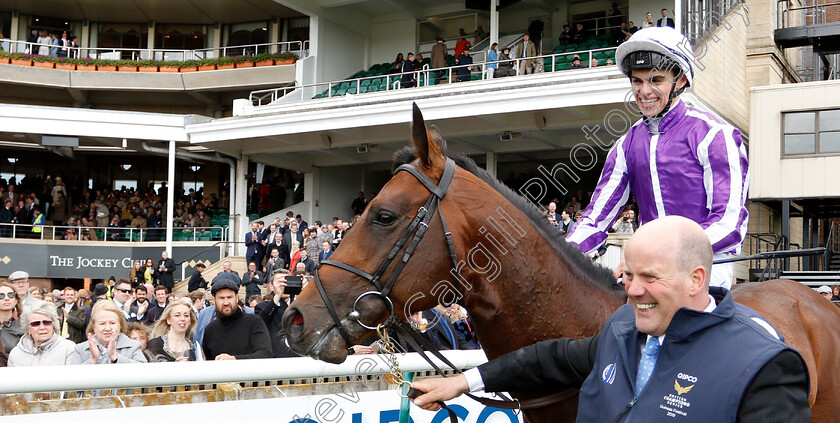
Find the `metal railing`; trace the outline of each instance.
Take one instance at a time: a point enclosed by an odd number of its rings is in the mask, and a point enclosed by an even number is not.
[[[831,270],[831,262],[834,255],[840,253],[840,237],[838,237],[837,232],[840,228],[840,225],[834,222],[831,222],[828,235],[825,242],[825,253],[823,257],[823,270]]]
[[[725,16],[738,5],[744,3],[744,0],[683,0],[682,6],[681,21],[682,31],[689,40],[692,46],[696,48],[720,26],[724,24],[727,29],[732,26],[725,22]],[[742,17],[748,25],[749,23],[745,13]]]
[[[791,0],[777,0],[777,28],[780,29],[790,26],[796,26],[811,25],[827,23],[827,8],[833,6],[840,6],[840,2],[814,4],[795,7],[791,7]],[[801,22],[793,23],[790,22],[791,19],[790,12],[803,11],[801,17]]]
[[[748,240],[751,256],[755,256],[764,253],[778,251],[784,242],[784,238],[780,235],[772,233],[758,233],[756,234],[748,234]],[[761,258],[756,258],[749,260],[749,269],[754,270],[760,269],[763,271],[756,277],[760,281],[777,277],[781,272],[783,264],[781,257]]]
[[[165,241],[165,227],[147,228],[115,227],[95,227],[76,225],[41,225],[0,223],[0,238],[48,240],[91,240],[90,231],[94,231],[96,240],[112,242],[132,242]],[[173,229],[173,241],[223,241],[227,239],[230,227],[213,226],[211,227],[177,227]],[[33,229],[40,229],[40,232],[33,232]]]
[[[136,60],[179,61],[209,59],[230,56],[254,55],[264,53],[292,52],[302,58],[308,55],[310,41],[293,41],[217,47],[193,50],[173,49],[110,48],[78,47],[69,47],[67,56],[71,58],[84,58],[89,57],[94,59],[117,60],[125,59]],[[3,40],[3,45],[8,44],[7,52],[37,54],[40,47],[59,48],[63,47],[46,44],[31,43],[26,41]]]
[[[534,73],[553,72],[561,71],[567,69],[559,69],[561,56],[585,56],[586,61],[581,60],[581,68],[590,68],[592,64],[588,63],[597,53],[615,50],[616,46],[607,48],[593,49],[489,62],[483,62],[466,65],[457,65],[441,68],[429,68],[427,64],[421,69],[410,72],[370,76],[342,80],[253,91],[249,96],[250,103],[256,106],[268,105],[294,92],[300,94],[299,98],[295,97],[292,101],[307,101],[313,98],[311,93],[327,88],[322,94],[316,94],[316,98],[324,98],[339,97],[348,94],[362,94],[372,92],[397,90],[402,88],[404,76],[412,76],[416,87],[426,87],[439,84],[443,81],[450,84],[466,77],[462,82],[472,79],[473,74],[478,74],[481,80],[490,79],[487,70],[488,65],[510,66],[511,75],[503,76],[519,76],[522,66],[521,61],[533,61]],[[459,75],[457,70],[469,67],[469,73]],[[369,86],[377,86],[375,90],[362,89]],[[501,77],[497,69],[495,78]],[[383,81],[386,87],[380,90]],[[550,66],[549,71],[544,69]],[[433,83],[432,78],[438,82]],[[550,63],[545,63],[548,58]]]

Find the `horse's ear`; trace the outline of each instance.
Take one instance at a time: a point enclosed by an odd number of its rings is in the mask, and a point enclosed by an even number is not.
[[[441,144],[433,139],[432,134],[427,130],[423,116],[418,106],[414,102],[413,106],[412,141],[415,148],[417,157],[420,161],[423,167],[432,168],[444,162],[444,158],[442,153]],[[440,136],[441,143],[445,143]],[[439,136],[439,131],[436,132]]]
[[[432,139],[437,143],[440,150],[444,156],[446,153],[447,145],[446,140],[439,129],[436,125],[432,124],[429,130],[429,133]]]

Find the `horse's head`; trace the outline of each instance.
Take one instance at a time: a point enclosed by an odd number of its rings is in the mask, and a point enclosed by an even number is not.
[[[445,215],[449,230],[459,226],[459,214],[451,194],[441,198],[449,186],[455,171],[454,163],[444,156],[445,142],[437,129],[428,130],[416,104],[413,111],[412,136],[414,160],[395,174],[367,207],[359,220],[343,239],[329,261],[321,265],[313,282],[299,295],[283,317],[283,325],[290,346],[298,353],[333,363],[344,362],[349,346],[360,343],[373,332],[370,328],[384,321],[393,312],[398,318],[405,318],[407,313],[428,309],[437,304],[432,287],[438,281],[446,280],[451,266],[450,254],[439,213]],[[361,295],[371,291],[378,292],[381,287],[387,291],[387,299],[379,294]],[[391,285],[396,269],[402,269]],[[418,232],[422,238],[415,242]],[[412,253],[405,261],[408,252]]]

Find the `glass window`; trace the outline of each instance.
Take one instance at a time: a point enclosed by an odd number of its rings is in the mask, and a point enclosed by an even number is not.
[[[120,180],[118,179],[114,181],[113,189],[116,190],[120,190],[124,188],[135,190],[137,189],[138,182],[135,180]]]
[[[784,137],[784,150],[785,154],[813,154],[815,151],[815,134],[786,134]]]
[[[813,133],[815,129],[815,112],[805,112],[803,113],[789,113],[785,114],[784,129],[786,134],[797,133]]]
[[[840,110],[828,110],[819,112],[820,126],[820,131],[840,131]]]
[[[819,135],[819,144],[821,153],[835,153],[840,152],[840,131],[835,131],[831,132],[821,132]],[[822,114],[821,117],[822,120]]]
[[[186,193],[188,193],[190,189],[194,189],[197,192],[201,189],[203,188],[204,184],[203,182],[184,182],[183,184],[183,188]]]

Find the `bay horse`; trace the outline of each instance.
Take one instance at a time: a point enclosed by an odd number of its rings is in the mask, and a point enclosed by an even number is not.
[[[455,301],[469,311],[476,333],[489,360],[542,340],[564,337],[579,338],[596,334],[614,311],[626,301],[626,296],[608,269],[593,264],[590,259],[558,235],[538,209],[463,156],[445,156],[446,142],[437,128],[427,129],[420,110],[414,105],[412,131],[413,148],[406,147],[395,155],[395,175],[382,189],[330,258],[316,273],[317,284],[311,282],[286,311],[282,321],[290,345],[297,353],[332,363],[344,362],[348,347],[374,334],[371,328],[394,313],[403,321],[412,313]],[[840,350],[840,311],[811,290],[792,281],[771,281],[736,290],[736,299],[763,314],[805,358],[811,375],[811,403],[814,422],[829,421],[840,414],[840,361],[836,355]],[[555,403],[523,411],[529,422],[575,421],[577,395]],[[539,398],[553,393],[511,392],[519,400]],[[364,294],[382,290],[387,279],[385,296]]]

